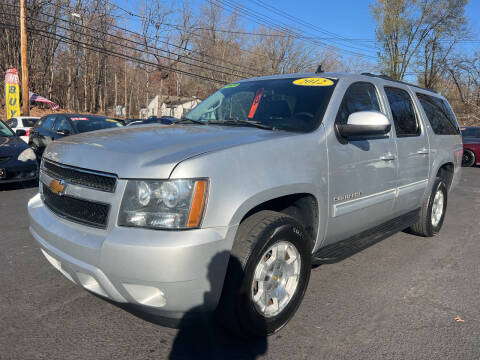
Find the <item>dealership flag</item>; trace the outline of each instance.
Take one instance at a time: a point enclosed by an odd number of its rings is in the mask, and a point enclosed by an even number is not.
[[[7,112],[6,119],[21,115],[20,114],[20,108],[19,85],[19,80],[18,73],[17,69],[13,68],[9,68],[6,72],[5,80],[5,84],[6,112]]]
[[[52,110],[56,110],[59,109],[59,105],[56,104],[52,101],[46,98],[32,92],[29,92],[29,96],[30,102],[36,102],[45,103],[50,106]]]

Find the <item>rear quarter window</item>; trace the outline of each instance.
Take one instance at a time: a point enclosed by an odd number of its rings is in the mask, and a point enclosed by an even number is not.
[[[459,127],[452,110],[445,100],[443,100],[437,97],[431,96],[421,93],[416,93],[422,107],[435,134],[440,135],[456,135],[460,134]]]
[[[23,122],[23,126],[26,127],[34,127],[36,122],[39,119],[23,119],[22,122]]]

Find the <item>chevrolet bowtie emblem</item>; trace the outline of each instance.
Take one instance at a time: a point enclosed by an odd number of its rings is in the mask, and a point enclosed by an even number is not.
[[[49,183],[49,187],[51,191],[55,194],[60,196],[64,194],[66,187],[65,181],[61,180],[54,179]]]

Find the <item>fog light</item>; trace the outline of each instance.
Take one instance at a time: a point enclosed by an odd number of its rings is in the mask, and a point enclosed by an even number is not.
[[[162,307],[166,305],[166,300],[163,292],[159,289],[155,287],[145,285],[129,284],[124,283],[123,286],[132,297],[134,300],[143,305],[155,307]]]

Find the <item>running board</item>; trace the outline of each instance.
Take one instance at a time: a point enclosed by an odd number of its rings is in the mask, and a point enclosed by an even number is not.
[[[333,244],[328,245],[320,249],[315,253],[313,255],[312,264],[316,265],[328,263],[333,263],[341,261],[389,237],[394,234],[407,228],[416,222],[419,218],[420,209],[417,209],[406,214],[396,218],[346,239]]]

